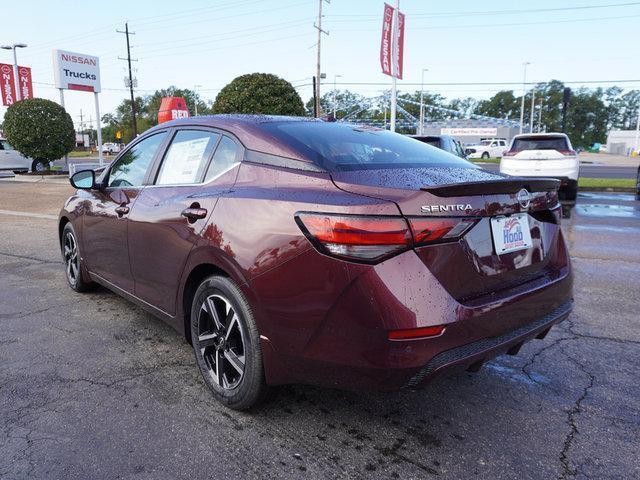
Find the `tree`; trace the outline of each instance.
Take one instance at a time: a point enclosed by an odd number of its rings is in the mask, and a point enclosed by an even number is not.
[[[4,133],[8,141],[22,154],[33,159],[32,171],[47,167],[51,161],[58,159],[69,153],[75,147],[75,132],[72,119],[65,109],[56,103],[45,99],[34,98],[21,101],[13,104],[7,110],[4,121]]]
[[[240,76],[236,78],[219,92],[213,105],[213,113],[238,113],[284,115],[296,115],[301,116],[305,114],[303,102],[294,87],[287,81],[272,74],[254,73]]]

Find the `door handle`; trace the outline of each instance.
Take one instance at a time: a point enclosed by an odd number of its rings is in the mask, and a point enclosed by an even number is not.
[[[205,218],[207,215],[207,209],[198,207],[191,207],[184,209],[181,213],[181,215],[187,218],[191,222],[195,222],[196,220]]]
[[[129,207],[125,206],[119,206],[115,208],[116,213],[120,216],[122,216],[126,214],[130,211]]]

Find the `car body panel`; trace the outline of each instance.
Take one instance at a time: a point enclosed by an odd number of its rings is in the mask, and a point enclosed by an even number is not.
[[[0,170],[27,171],[31,169],[33,159],[26,157],[16,150],[4,139],[0,139]]]

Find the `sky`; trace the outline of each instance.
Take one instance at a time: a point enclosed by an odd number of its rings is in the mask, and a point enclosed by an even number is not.
[[[112,111],[129,94],[124,84],[127,63],[117,58],[126,56],[125,35],[115,32],[129,22],[135,73],[138,81],[137,96],[173,85],[183,88],[195,88],[207,100],[213,100],[220,89],[238,75],[255,72],[274,73],[295,85],[304,101],[311,97],[311,79],[316,67],[317,18],[319,0],[155,0],[113,0],[98,2],[67,0],[23,0],[19,2],[4,1],[0,44],[26,43],[29,47],[18,50],[18,64],[32,67],[35,96],[58,101],[58,92],[53,85],[52,49],[57,48],[100,57],[102,92],[100,96],[101,115]],[[640,88],[640,55],[637,48],[640,19],[640,1],[608,0],[539,0],[533,1],[467,0],[445,1],[425,0],[400,0],[400,8],[406,15],[404,78],[398,82],[399,91],[419,91],[423,68],[425,89],[451,98],[466,97],[487,98],[501,89],[522,89],[523,62],[529,62],[527,80],[537,82],[559,79],[577,87],[584,81],[603,81],[585,86],[611,86],[615,80],[635,80],[617,85],[626,88]],[[389,87],[390,79],[381,73],[379,55],[383,0],[333,0],[324,3],[322,26],[329,34],[322,36],[322,71],[327,75],[322,92],[331,91],[335,77],[339,89],[347,88],[368,96],[376,96]],[[78,126],[82,109],[84,121],[96,119],[92,94],[66,91],[66,108]],[[12,63],[12,52],[0,49],[0,63]],[[504,85],[454,85],[464,83],[499,83]],[[379,83],[383,85],[354,85],[360,83]],[[7,108],[0,106],[0,119]]]

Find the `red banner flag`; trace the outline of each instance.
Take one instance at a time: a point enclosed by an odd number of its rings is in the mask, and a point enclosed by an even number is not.
[[[4,106],[9,106],[15,103],[16,98],[15,81],[14,82],[13,66],[6,64],[0,64],[0,86],[2,97],[2,101]]]
[[[397,18],[396,27],[394,31],[393,53],[394,65],[394,76],[399,79],[402,79],[403,75],[403,47],[404,41],[405,19],[405,15],[399,11],[397,13]]]
[[[33,98],[33,89],[31,71],[30,67],[26,67],[18,66],[18,87],[20,92],[20,96],[21,100],[29,99]]]
[[[392,28],[394,8],[385,3],[384,6],[384,11],[382,29],[382,34],[380,52],[380,62],[383,74],[392,75],[392,54],[391,56],[392,48]]]

